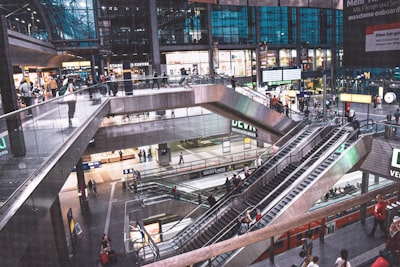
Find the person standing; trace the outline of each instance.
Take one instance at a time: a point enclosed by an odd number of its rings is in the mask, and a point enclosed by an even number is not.
[[[22,97],[24,103],[26,107],[27,107],[31,106],[32,102],[32,92],[30,84],[29,84],[25,78],[22,78],[21,83],[19,89],[19,91]],[[32,109],[28,109],[27,114],[27,116],[32,116]]]
[[[178,198],[177,197],[177,188],[175,185],[172,189],[172,191],[174,199]]]
[[[167,76],[166,72],[163,72],[162,85],[164,87],[170,87],[168,80],[168,76]]]
[[[234,91],[236,88],[236,86],[237,80],[236,80],[234,75],[232,75],[231,80],[230,79],[232,88]]]
[[[390,123],[392,122],[392,116],[393,118],[392,113],[391,111],[390,111],[387,116],[387,122]]]
[[[380,193],[376,197],[377,202],[374,209],[374,222],[373,227],[371,231],[368,235],[368,237],[375,237],[375,232],[378,225],[384,234],[386,235],[386,232],[384,224],[385,223],[386,213],[387,202],[386,201]]]
[[[93,75],[89,75],[86,81],[86,85],[89,89],[89,96],[91,100],[93,97],[93,95],[95,91],[94,92],[94,87],[96,83],[97,82],[93,79]]]
[[[93,191],[95,195],[96,197],[97,195],[97,184],[95,180],[93,180],[92,183]]]
[[[179,162],[179,164],[184,163],[183,155],[181,151],[180,153]]]
[[[181,68],[180,70],[181,74],[181,78],[179,82],[180,85],[182,86],[185,80],[186,80],[187,72],[185,68]]]
[[[51,91],[52,97],[56,97],[57,95],[58,86],[57,82],[55,78],[51,77],[49,82],[48,85],[48,90]]]
[[[139,150],[138,157],[139,157],[139,161],[141,164],[142,160],[142,150]]]
[[[314,256],[312,259],[312,261],[306,266],[309,267],[319,267],[318,262],[319,264],[319,258],[318,256]]]
[[[400,123],[399,122],[400,114],[400,109],[397,109],[395,113],[394,112],[394,116],[396,124]]]
[[[306,254],[304,258],[304,266],[306,266],[308,267],[309,262],[310,263],[312,255],[313,245],[313,240],[314,236],[312,232],[310,231],[308,232],[307,232],[306,236],[303,240],[304,244],[303,244]]]
[[[226,193],[229,193],[231,189],[232,185],[231,182],[227,176],[226,179],[225,183]]]
[[[374,109],[378,108],[377,107],[378,101],[378,97],[376,94],[373,100],[374,107],[373,105]]]
[[[89,180],[88,184],[89,192],[92,193],[93,187],[93,185],[92,180]]]
[[[386,250],[390,251],[391,252],[393,256],[392,258],[394,262],[392,262],[393,266],[400,266],[400,217],[398,216],[394,216],[393,221],[389,228],[388,238],[386,244]]]
[[[72,124],[72,119],[74,116],[76,108],[76,97],[74,93],[75,88],[73,82],[73,78],[69,78],[68,81],[67,90],[64,97],[64,101],[67,102],[68,106],[68,121],[71,126]]]
[[[336,259],[335,266],[336,267],[351,267],[351,265],[349,261],[348,260],[348,251],[346,249],[342,249],[340,252],[340,256]]]
[[[157,84],[157,88],[160,89],[160,87],[158,79],[158,74],[156,70],[153,70],[153,79],[154,77],[152,85],[152,89],[154,88],[155,84]]]
[[[244,164],[244,169],[243,167],[245,178],[246,178],[250,175],[249,171],[249,167],[248,164]]]

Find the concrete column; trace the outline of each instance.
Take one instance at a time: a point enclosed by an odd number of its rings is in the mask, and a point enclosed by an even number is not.
[[[76,165],[77,181],[79,190],[79,194],[80,206],[82,211],[87,211],[89,208],[88,201],[88,197],[86,193],[86,185],[83,167],[82,160],[82,158],[80,158]]]
[[[123,75],[124,83],[125,95],[133,95],[133,87],[131,79],[132,79],[131,71],[130,66],[130,61],[124,61],[122,62],[123,68]]]
[[[380,176],[376,175],[374,177],[374,182],[375,184],[379,183],[379,177]]]
[[[5,16],[1,16],[0,27],[0,72],[2,76],[0,80],[0,84],[1,94],[3,109],[3,113],[8,113],[19,109],[17,100],[17,96],[14,84],[12,66],[10,57],[8,33],[7,32],[7,25]],[[26,150],[21,121],[20,116],[16,115],[17,116],[8,117],[6,120],[8,135],[10,144],[11,153],[17,157],[26,155]]]
[[[365,172],[362,172],[361,192],[361,194],[367,193],[368,192],[369,180],[369,173]],[[360,221],[362,225],[365,225],[366,220],[367,208],[367,203],[365,203],[360,205]]]
[[[152,65],[159,75],[161,76],[160,59],[160,51],[158,33],[157,11],[156,0],[150,0],[149,3],[150,18],[151,30],[151,38],[152,40],[151,45]]]

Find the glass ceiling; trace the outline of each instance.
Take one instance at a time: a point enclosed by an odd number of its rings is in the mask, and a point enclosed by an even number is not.
[[[96,33],[93,4],[93,0],[30,0],[26,1],[18,0],[2,0],[0,3],[0,15],[5,15],[8,28],[41,40],[51,41],[60,40],[84,40],[96,38]]]

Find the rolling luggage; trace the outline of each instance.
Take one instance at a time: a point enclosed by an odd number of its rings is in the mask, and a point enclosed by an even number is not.
[[[101,253],[100,256],[100,261],[102,265],[104,265],[108,263],[109,261],[109,259],[107,253]]]

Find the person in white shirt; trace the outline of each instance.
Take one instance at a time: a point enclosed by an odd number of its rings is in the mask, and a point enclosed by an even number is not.
[[[306,266],[309,267],[319,267],[318,262],[319,262],[319,258],[318,256],[314,256],[312,259],[312,261]]]
[[[351,265],[349,261],[348,260],[348,251],[346,249],[342,249],[340,252],[340,257],[338,257],[335,263],[335,267],[351,267]]]

